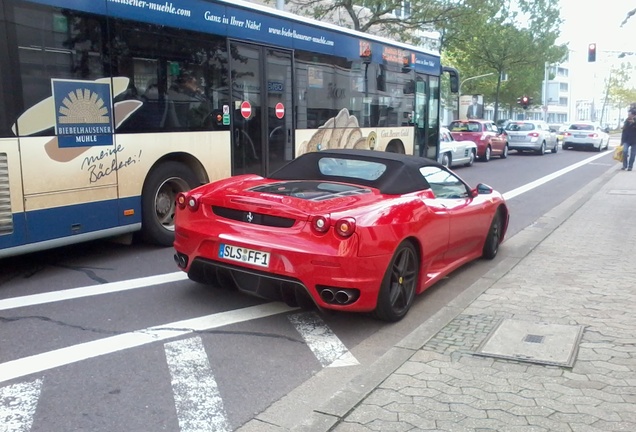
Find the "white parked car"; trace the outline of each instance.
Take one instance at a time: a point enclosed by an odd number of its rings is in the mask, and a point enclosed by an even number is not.
[[[564,133],[563,143],[562,145],[563,149],[574,148],[588,148],[599,152],[608,148],[609,146],[609,134],[604,131],[599,124],[587,121],[578,121],[570,124],[566,131]]]
[[[448,129],[442,127],[440,130],[440,147],[439,151],[438,162],[447,167],[457,166],[461,165],[468,166],[472,166],[476,158],[477,146],[473,141],[463,140],[455,140]]]

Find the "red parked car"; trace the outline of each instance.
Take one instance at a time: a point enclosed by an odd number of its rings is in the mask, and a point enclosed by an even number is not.
[[[377,318],[395,322],[405,316],[414,301],[414,297],[459,267],[480,257],[494,259],[508,226],[509,212],[502,195],[482,183],[472,188],[446,167],[427,158],[369,150],[342,149],[305,153],[266,178],[252,174],[235,176],[208,184],[178,195],[175,222],[175,262],[193,281],[231,288],[266,299],[284,301],[292,306],[374,313]]]
[[[451,132],[452,136],[457,140],[469,140],[474,142],[477,146],[477,157],[480,161],[487,162],[494,156],[498,156],[503,159],[507,158],[509,151],[506,132],[501,132],[494,122],[489,120],[474,120],[458,120],[451,122],[448,128]]]

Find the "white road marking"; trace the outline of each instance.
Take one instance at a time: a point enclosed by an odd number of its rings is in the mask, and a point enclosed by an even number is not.
[[[207,330],[296,310],[282,303],[273,302],[265,304],[249,307],[161,325],[59,349],[7,362],[0,364],[0,382],[2,382],[51,369],[83,360],[184,335],[194,332]]]
[[[27,432],[31,429],[37,405],[41,391],[42,383],[41,378],[31,382],[19,383],[0,388],[0,426],[3,432]]]
[[[129,290],[184,280],[188,279],[186,272],[175,272],[173,273],[165,274],[97,285],[31,295],[0,300],[0,310],[5,310],[72,299]]]
[[[580,167],[602,157],[610,155],[608,152],[603,152],[591,157],[569,166],[560,170],[538,179],[503,194],[505,199],[509,200],[531,190]]]
[[[290,321],[301,335],[311,350],[320,362],[323,367],[338,367],[359,365],[358,361],[349,351],[346,347],[317,314],[313,312],[307,312],[287,316]]]
[[[200,337],[194,337],[164,344],[168,367],[171,375],[171,381],[180,430],[180,432],[231,432],[220,393],[209,363],[208,357]]]

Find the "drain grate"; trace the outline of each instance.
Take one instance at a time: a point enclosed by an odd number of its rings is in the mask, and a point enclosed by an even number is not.
[[[538,335],[528,334],[524,339],[525,342],[532,343],[543,343],[545,338],[545,336]]]
[[[508,319],[503,319],[500,323],[488,336],[475,353],[477,355],[514,360],[540,364],[572,367],[574,363],[578,346],[583,332],[583,326],[573,325],[563,325],[543,323],[537,323]]]

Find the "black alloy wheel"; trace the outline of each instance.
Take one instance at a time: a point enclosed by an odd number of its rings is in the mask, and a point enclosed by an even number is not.
[[[497,211],[492,220],[486,239],[482,252],[482,257],[490,260],[495,258],[498,252],[500,241],[501,243],[502,226],[501,215],[499,211]]]
[[[375,312],[376,317],[382,320],[390,322],[395,322],[401,320],[407,313],[413,303],[419,278],[419,261],[417,252],[414,246],[410,242],[406,241],[399,245],[387,269],[380,288],[377,305]]]

